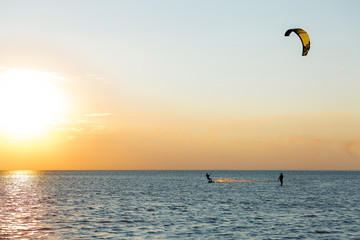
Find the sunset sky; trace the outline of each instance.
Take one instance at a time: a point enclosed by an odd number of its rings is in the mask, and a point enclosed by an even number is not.
[[[0,2],[0,170],[29,169],[35,170],[92,169],[285,169],[360,170],[360,14],[360,1],[271,1],[265,0],[231,1],[173,1],[157,0],[101,1],[81,0],[49,1],[42,0],[28,1],[6,0]],[[301,42],[295,34],[285,37],[284,32],[290,28],[303,28],[310,35],[311,47],[307,56],[301,56],[302,49]]]

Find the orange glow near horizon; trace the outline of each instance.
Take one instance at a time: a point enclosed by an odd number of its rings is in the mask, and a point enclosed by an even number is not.
[[[357,115],[332,112],[303,113],[282,115],[262,115],[258,116],[242,115],[223,116],[215,111],[205,115],[190,113],[184,114],[180,111],[167,109],[163,110],[158,106],[146,108],[136,101],[125,107],[117,93],[112,92],[113,85],[109,84],[102,79],[84,75],[73,79],[64,78],[59,74],[20,69],[2,68],[0,72],[0,170],[19,170],[23,169],[42,170],[149,170],[241,169],[255,170],[290,169],[355,170],[360,169],[359,119]],[[62,91],[63,87],[69,91]]]
[[[358,124],[359,120],[332,114],[314,114],[316,115],[286,116],[281,116],[265,119],[235,123],[212,123],[202,124],[166,123],[140,126],[123,122],[111,129],[108,128],[108,122],[90,121],[79,122],[73,125],[64,126],[50,137],[43,140],[14,143],[3,143],[0,147],[0,159],[12,159],[1,163],[3,169],[69,170],[164,170],[171,169],[176,170],[225,169],[270,170],[275,169],[294,170],[298,169],[313,170],[357,170],[360,164],[359,142],[352,140],[357,138],[357,133],[353,131]],[[347,122],[347,128],[339,128],[344,125],[343,121]]]

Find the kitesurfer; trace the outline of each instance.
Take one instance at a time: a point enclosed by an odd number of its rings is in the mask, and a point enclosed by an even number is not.
[[[283,184],[283,173],[280,173],[279,178],[278,176],[278,181],[280,181],[280,186],[284,185]]]
[[[212,183],[212,179],[210,178],[210,174],[206,173],[206,177],[210,183],[211,181]]]

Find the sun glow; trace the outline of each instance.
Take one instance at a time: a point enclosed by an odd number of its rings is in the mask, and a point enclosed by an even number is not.
[[[65,95],[60,93],[60,89],[55,86],[56,81],[61,80],[56,74],[19,69],[7,69],[4,71],[0,71],[0,131],[11,138],[32,138],[40,135],[47,130],[50,125],[61,116],[65,109]]]

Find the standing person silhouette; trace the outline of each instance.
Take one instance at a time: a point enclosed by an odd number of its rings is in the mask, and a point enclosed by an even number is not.
[[[280,173],[280,176],[278,177],[278,181],[280,181],[280,186],[284,185],[283,184],[283,173]]]

